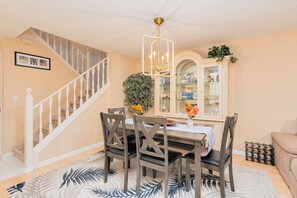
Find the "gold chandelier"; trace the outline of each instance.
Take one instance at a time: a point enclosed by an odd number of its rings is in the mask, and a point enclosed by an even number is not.
[[[164,19],[161,17],[157,17],[153,20],[156,25],[156,36],[148,35],[143,35],[142,46],[142,74],[147,75],[154,77],[159,76],[170,76],[174,74],[174,45],[173,41],[168,39],[168,33],[166,32],[161,33],[160,26],[164,23]]]

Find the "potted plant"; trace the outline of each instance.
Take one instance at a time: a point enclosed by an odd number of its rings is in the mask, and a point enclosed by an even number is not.
[[[221,61],[223,60],[225,56],[230,56],[230,60],[233,64],[234,63],[239,59],[236,57],[232,55],[234,54],[230,52],[230,47],[229,47],[225,45],[221,45],[220,47],[218,46],[214,46],[211,48],[209,48],[208,57],[209,58],[217,58],[217,61]]]
[[[125,95],[125,99],[124,104],[127,105],[132,113],[143,114],[144,111],[146,111],[153,106],[153,81],[151,77],[150,76],[146,76],[141,73],[131,74],[123,83],[123,86]]]

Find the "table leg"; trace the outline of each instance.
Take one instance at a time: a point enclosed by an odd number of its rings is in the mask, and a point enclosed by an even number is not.
[[[201,145],[200,140],[199,142],[195,142],[195,163],[194,161],[195,167],[195,198],[200,198],[201,196]]]

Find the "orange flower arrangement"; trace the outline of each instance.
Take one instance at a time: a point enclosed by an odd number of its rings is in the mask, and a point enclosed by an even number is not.
[[[187,114],[189,118],[193,118],[194,117],[198,114],[199,110],[199,108],[195,106],[193,106],[187,102],[186,102],[185,106],[186,105],[185,109]]]
[[[143,113],[143,109],[141,105],[139,104],[135,105],[131,105],[130,107],[130,111],[132,111],[132,112],[137,114],[138,115],[142,115]]]

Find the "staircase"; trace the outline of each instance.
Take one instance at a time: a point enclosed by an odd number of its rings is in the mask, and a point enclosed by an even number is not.
[[[80,48],[72,41],[43,31],[35,28],[31,28],[31,32],[37,36],[44,42],[68,64],[73,70],[79,74],[83,73],[85,71],[89,68],[90,68],[91,62],[89,50],[85,51],[87,52],[82,52]]]
[[[34,167],[38,167],[38,157],[40,152],[45,148],[69,125],[99,97],[109,86],[107,71],[108,63],[108,58],[103,59],[92,67],[88,68],[86,63],[89,62],[83,54],[82,52],[76,52],[80,58],[72,60],[74,56],[73,52],[79,50],[78,48],[74,48],[73,44],[68,45],[73,49],[72,53],[68,53],[54,46],[54,50],[79,74],[76,78],[65,85],[37,104],[33,105],[33,97],[31,88],[27,88],[26,102],[25,107],[25,142],[21,145],[16,145],[13,149],[15,156],[24,161],[25,163],[25,167],[29,170]],[[75,60],[79,60],[81,58],[82,62],[76,62]],[[69,56],[72,59],[69,63]],[[51,42],[45,42],[51,47],[49,44]]]

